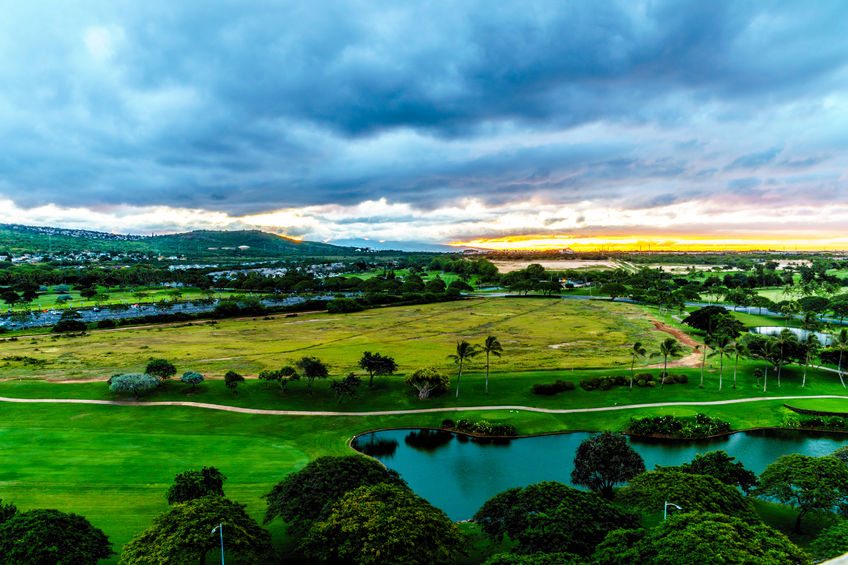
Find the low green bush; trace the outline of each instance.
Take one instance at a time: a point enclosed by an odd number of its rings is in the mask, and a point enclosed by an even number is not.
[[[552,383],[537,383],[532,386],[532,390],[533,394],[551,396],[562,392],[574,390],[576,388],[573,382],[565,381],[559,379]]]
[[[694,439],[708,437],[730,432],[731,428],[729,423],[703,414],[697,414],[693,417],[658,416],[639,418],[632,418],[624,431],[630,435],[642,436],[669,437],[683,439]]]
[[[513,436],[517,434],[516,428],[512,425],[500,423],[492,423],[485,420],[478,421],[474,421],[466,419],[460,419],[455,422],[451,429],[462,432],[487,436]],[[448,422],[450,421],[444,421],[443,425]]]

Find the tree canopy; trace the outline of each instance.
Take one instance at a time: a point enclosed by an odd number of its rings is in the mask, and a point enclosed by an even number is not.
[[[485,503],[473,518],[491,538],[498,540],[507,535],[518,544],[516,549],[521,553],[530,554],[534,553],[567,552],[585,556],[591,554],[597,544],[612,530],[635,527],[639,522],[635,516],[617,508],[596,494],[578,490],[557,482],[541,482],[527,487],[510,489],[497,495]]]
[[[167,493],[167,499],[169,504],[181,503],[211,495],[224,496],[223,484],[226,478],[216,467],[204,467],[199,470],[190,470],[177,474]]]
[[[841,520],[830,527],[821,532],[810,545],[810,550],[814,557],[819,560],[825,560],[841,556],[848,553],[848,520]]]
[[[54,564],[67,563],[77,565],[95,565],[101,559],[107,558],[112,555],[111,544],[103,531],[91,525],[86,518],[75,514],[67,514],[53,509],[39,509],[13,513],[0,524],[0,563],[12,565],[25,563],[40,564]]]
[[[151,526],[131,540],[124,548],[120,563],[127,565],[163,565],[173,563],[203,562],[207,551],[218,547],[219,537],[211,531],[222,524],[226,543],[226,549],[229,554],[234,554],[248,562],[267,562],[271,549],[270,534],[256,523],[246,512],[245,506],[222,497],[212,495],[173,505],[168,511],[155,518]]]
[[[758,484],[756,474],[745,468],[743,464],[722,450],[717,450],[701,454],[697,454],[691,462],[682,465],[675,469],[688,473],[712,476],[726,484],[740,487],[746,494]]]
[[[366,352],[363,353],[358,366],[369,373],[369,387],[373,387],[373,380],[374,376],[381,376],[390,375],[397,370],[397,365],[394,358],[377,353]]]
[[[295,363],[303,377],[307,379],[307,390],[311,395],[313,381],[317,378],[327,378],[329,375],[329,371],[326,365],[319,359],[313,356],[304,356]]]
[[[288,475],[273,487],[270,493],[266,494],[267,508],[264,520],[266,524],[279,516],[286,522],[317,519],[328,505],[333,503],[346,493],[358,487],[382,483],[405,484],[396,472],[387,469],[377,461],[360,455],[350,456],[324,456],[313,460],[302,469]]]
[[[617,501],[622,504],[647,513],[658,513],[663,511],[664,502],[669,501],[681,507],[684,512],[702,511],[720,513],[739,517],[746,520],[755,520],[756,516],[751,503],[735,488],[712,476],[686,473],[667,469],[645,472],[634,478],[617,492]]]
[[[330,507],[325,517],[313,524],[302,544],[302,548],[307,556],[320,562],[370,564],[399,563],[414,565],[429,565],[435,563],[452,563],[465,553],[463,537],[454,523],[443,513],[415,494],[405,485],[383,483],[359,487],[346,493]]]
[[[450,385],[450,377],[442,371],[434,367],[426,367],[417,370],[406,378],[405,383],[411,386],[417,390],[419,399],[426,399],[433,395],[444,393]]]
[[[159,377],[163,379],[167,379],[175,375],[177,371],[176,367],[172,363],[165,359],[161,358],[152,359],[146,366],[145,373]]]
[[[110,391],[114,393],[125,393],[132,394],[137,400],[144,394],[157,388],[160,383],[158,379],[152,375],[146,374],[131,373],[113,376],[109,381]]]
[[[760,522],[749,522],[736,517],[716,513],[688,512],[675,515],[651,530],[622,530],[612,533],[598,547],[593,557],[595,562],[601,565],[633,563],[646,564],[691,563],[810,563],[809,557],[782,533]]]
[[[848,504],[848,466],[836,457],[816,457],[797,454],[789,454],[781,457],[767,467],[760,476],[760,484],[756,491],[756,495],[777,500],[782,503],[793,505],[799,509],[795,524],[796,531],[800,531],[802,517],[812,511],[821,510],[828,511],[839,505]]]
[[[609,432],[605,432],[584,440],[577,449],[574,461],[574,468],[571,474],[572,481],[578,485],[585,486],[607,498],[613,498],[613,487],[617,484],[625,482],[646,470],[642,457],[627,443],[625,436]]]

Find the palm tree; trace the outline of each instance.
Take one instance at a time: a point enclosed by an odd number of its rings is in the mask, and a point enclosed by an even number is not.
[[[631,375],[630,384],[630,388],[632,391],[634,380],[634,370],[635,360],[639,357],[644,357],[647,353],[646,349],[641,342],[635,342],[630,350],[631,360],[630,377]]]
[[[723,386],[723,360],[726,355],[730,355],[732,353],[735,346],[730,337],[724,334],[719,334],[712,343],[713,352],[710,356],[720,355],[720,368],[719,391],[721,391]]]
[[[456,347],[456,354],[447,356],[451,359],[458,365],[458,374],[456,394],[456,398],[459,398],[460,389],[460,385],[464,361],[468,360],[479,353],[477,347],[464,340],[458,340]]]
[[[842,385],[845,389],[845,383],[843,377],[842,367],[843,355],[846,350],[848,350],[848,329],[842,328],[839,333],[834,336],[832,346],[839,351],[838,366],[838,374]]]
[[[503,351],[503,347],[496,336],[488,336],[485,341],[482,347],[482,351],[486,353],[486,368],[485,389],[485,393],[488,394],[490,359],[490,354],[500,358]]]
[[[734,355],[733,384],[733,389],[736,390],[738,361],[740,357],[746,357],[750,356],[750,352],[746,340],[742,338],[731,345],[730,353]]]
[[[798,345],[798,337],[788,329],[783,329],[777,337],[773,340],[777,347],[777,355],[775,359],[777,362],[777,371],[778,387],[781,387],[781,379],[782,367],[786,362],[787,358],[786,353],[786,346]]]
[[[683,349],[680,343],[674,338],[670,337],[665,339],[660,345],[658,353],[664,357],[664,364],[663,375],[661,381],[661,388],[663,387],[667,374],[667,361],[669,356],[678,356],[683,353]]]
[[[805,387],[808,367],[810,364],[813,357],[819,350],[821,346],[818,336],[813,333],[809,333],[804,345],[804,365],[802,383],[802,388]]]

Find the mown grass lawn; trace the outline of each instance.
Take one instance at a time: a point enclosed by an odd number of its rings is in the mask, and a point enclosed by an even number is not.
[[[180,371],[191,370],[220,375],[231,369],[252,376],[267,368],[278,368],[305,355],[314,355],[329,363],[337,374],[353,370],[363,352],[371,350],[394,356],[404,372],[430,365],[449,367],[448,355],[453,352],[458,338],[480,343],[490,334],[500,337],[506,355],[496,363],[501,370],[522,370],[629,365],[628,347],[637,339],[653,351],[667,334],[654,330],[649,313],[634,305],[601,301],[590,302],[535,298],[493,298],[406,307],[382,308],[347,315],[313,314],[298,316],[199,322],[163,327],[155,326],[92,332],[82,337],[35,336],[0,343],[0,378],[38,376],[54,379],[103,378],[119,372],[142,371],[149,358],[164,357],[173,361]],[[44,365],[28,364],[6,360],[15,356],[32,357]],[[469,368],[479,370],[483,359],[477,358]]]

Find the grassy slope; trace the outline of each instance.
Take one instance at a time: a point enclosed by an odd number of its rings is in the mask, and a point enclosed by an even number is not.
[[[43,337],[0,343],[0,356],[30,356],[47,362],[42,368],[15,364],[0,366],[0,377],[43,376],[50,378],[93,378],[142,369],[150,357],[168,357],[181,369],[221,374],[230,369],[254,375],[266,368],[280,366],[304,355],[316,355],[331,365],[335,374],[353,370],[363,351],[371,350],[393,355],[404,372],[428,365],[451,366],[447,358],[459,338],[480,342],[489,334],[498,335],[507,353],[497,364],[503,370],[523,370],[580,367],[600,367],[629,364],[628,346],[639,339],[653,352],[666,334],[653,330],[649,317],[638,307],[621,303],[569,301],[545,299],[509,299],[495,298],[406,307],[377,309],[349,315],[314,314],[291,318],[280,316],[267,320],[225,320],[215,323],[199,323],[174,327],[152,327],[92,333],[84,337]]]

